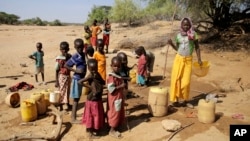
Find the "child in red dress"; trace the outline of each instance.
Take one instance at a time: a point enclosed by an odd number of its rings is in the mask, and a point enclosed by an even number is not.
[[[88,76],[84,78],[79,80],[78,83],[83,85],[84,86],[89,88],[91,90],[90,91],[87,96],[87,100],[85,104],[84,114],[83,115],[82,121],[86,126],[88,134],[89,132],[90,137],[95,136],[94,132],[99,130],[100,129],[104,126],[104,111],[103,104],[102,100],[103,86],[105,83],[100,74],[98,73],[97,68],[98,67],[97,62],[95,59],[89,59],[87,64],[89,72],[90,72]],[[83,83],[85,82],[89,82],[87,84]]]
[[[124,98],[123,91],[126,86],[123,79],[120,75],[121,62],[119,58],[116,56],[117,57],[113,57],[111,63],[112,73],[109,73],[107,81],[108,92],[107,107],[107,113],[108,123],[111,128],[108,134],[114,137],[119,138],[121,137],[121,133],[117,130],[117,127],[121,126],[124,123],[125,119],[124,100]]]

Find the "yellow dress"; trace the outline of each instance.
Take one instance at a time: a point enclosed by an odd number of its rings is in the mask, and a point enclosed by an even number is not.
[[[100,53],[101,52],[96,51],[93,56],[93,58],[97,60],[98,64],[98,71],[105,82],[106,82],[106,59],[105,55]]]
[[[170,101],[172,102],[176,102],[177,98],[187,100],[189,99],[190,87],[190,83],[192,68],[192,56],[185,56],[185,57],[178,54],[176,54],[173,65],[171,76],[170,95]]]

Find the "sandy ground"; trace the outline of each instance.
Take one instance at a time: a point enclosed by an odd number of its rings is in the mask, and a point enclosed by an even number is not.
[[[167,47],[150,50],[155,53],[156,58],[152,82],[149,88],[141,89],[136,88],[131,83],[130,90],[137,96],[127,100],[128,106],[127,108],[131,114],[127,117],[129,126],[131,130],[127,130],[126,125],[122,130],[123,140],[164,141],[168,139],[172,133],[162,129],[161,121],[165,119],[173,119],[179,121],[183,126],[194,123],[178,133],[170,140],[175,141],[208,141],[212,140],[221,141],[229,141],[229,128],[231,124],[250,124],[249,102],[250,98],[250,76],[249,72],[250,64],[250,60],[249,53],[241,51],[239,52],[220,52],[210,51],[206,49],[207,45],[201,44],[201,51],[203,60],[208,60],[211,64],[208,76],[202,77],[197,77],[192,74],[191,93],[191,97],[195,105],[195,109],[179,108],[169,109],[168,114],[163,117],[152,117],[148,110],[148,95],[150,87],[155,86],[169,87],[170,74],[175,53],[172,49],[169,49],[167,60],[167,64],[166,79],[162,80],[165,56],[162,52]],[[7,94],[6,89],[20,82],[24,81],[31,84],[34,84],[35,88],[29,91],[18,90],[22,100],[29,98],[31,93],[35,92],[39,92],[45,89],[54,89],[55,72],[54,70],[55,58],[59,53],[59,43],[67,40],[70,44],[70,53],[74,53],[73,40],[80,37],[84,27],[79,26],[53,27],[15,26],[0,25],[0,47],[1,51],[0,62],[1,66],[0,71],[0,107],[0,140],[5,140],[17,135],[44,135],[50,135],[56,126],[51,124],[52,117],[47,115],[41,116],[35,121],[36,126],[20,126],[21,121],[20,107],[16,108],[11,108],[6,105],[4,101]],[[197,117],[187,119],[186,114],[192,112],[197,113],[197,100],[195,96],[200,96],[211,91],[217,94],[225,94],[227,97],[219,97],[219,101],[216,105],[216,119],[214,123],[208,124],[204,124],[198,121]],[[161,24],[161,28],[151,30],[149,25],[132,29],[126,29],[113,27],[114,32],[111,35],[111,39],[110,48],[115,48],[120,40],[128,36],[137,36],[139,32],[141,37],[170,32],[170,24],[166,22],[156,22],[155,24]],[[102,136],[98,139],[88,139],[86,135],[84,125],[74,125],[70,124],[70,114],[62,116],[64,121],[61,135],[59,140],[65,141],[92,140],[102,141],[117,140],[109,136],[105,130],[102,132]],[[35,84],[35,79],[33,75],[34,69],[34,62],[27,56],[37,49],[35,47],[36,42],[42,42],[45,54],[44,58],[45,64],[45,79],[48,84],[39,86]],[[83,112],[84,104],[86,97],[84,94],[81,99],[80,106],[78,113],[80,119]],[[110,59],[117,54],[111,53],[107,55],[107,69],[110,70]],[[244,114],[244,119],[233,119],[232,115],[236,113]],[[129,57],[129,66],[137,62],[135,58]],[[21,67],[19,63],[25,63],[28,67]],[[126,50],[128,53],[132,50]],[[40,74],[38,79],[41,80]],[[142,33],[140,31],[148,31]],[[194,61],[196,57],[194,53]]]

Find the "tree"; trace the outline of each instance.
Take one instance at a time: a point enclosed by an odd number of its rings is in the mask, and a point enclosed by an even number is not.
[[[109,17],[109,15],[111,8],[110,6],[94,6],[88,16],[88,19],[86,23],[89,24],[91,24],[93,21],[95,19],[100,22],[103,22],[104,19]]]
[[[206,16],[202,18],[201,17],[199,18],[204,19],[208,18],[209,19],[205,21],[212,24],[214,28],[219,29],[217,30],[222,31],[228,28],[235,22],[239,20],[245,19],[250,17],[250,0],[182,0],[181,2],[185,5],[186,9],[188,12],[193,11],[200,11],[198,14],[202,12],[206,15]],[[192,14],[195,15],[198,13],[196,12]],[[201,13],[199,16],[202,15]]]
[[[8,14],[4,12],[0,12],[0,24],[9,24],[14,25],[12,24],[17,24],[20,22],[18,20],[20,17],[16,15],[12,14]]]
[[[148,5],[144,10],[146,11],[146,15],[155,17],[156,20],[164,20],[168,19],[167,20],[171,19],[172,16],[174,12],[176,7],[175,4],[175,0],[149,0]],[[181,10],[177,10],[175,11],[179,11]]]
[[[51,23],[49,24],[52,26],[62,26],[62,22],[61,24],[60,20],[57,19],[55,20]]]
[[[115,3],[111,11],[110,15],[112,19],[116,22],[125,22],[129,24],[129,26],[133,22],[141,18],[140,15],[140,9],[138,5],[137,6],[133,0],[115,0]]]

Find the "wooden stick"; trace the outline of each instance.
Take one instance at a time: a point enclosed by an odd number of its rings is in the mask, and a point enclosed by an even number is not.
[[[191,123],[183,127],[182,127],[173,133],[167,140],[168,141],[170,141],[177,133],[186,128],[194,124],[194,123],[195,122]]]
[[[167,45],[167,50],[165,56],[166,54],[165,59],[164,68],[163,75],[162,79],[165,79],[166,75],[165,77],[167,63],[167,59],[169,47],[169,45]],[[175,10],[173,14],[172,19],[171,26],[173,26],[174,18],[177,8],[177,0],[175,2]],[[173,30],[173,29],[172,27],[171,30],[171,34]]]
[[[21,140],[25,140],[38,139],[48,141],[56,141],[58,138],[60,134],[62,126],[62,122],[63,122],[62,118],[62,114],[58,111],[54,105],[50,105],[52,106],[47,107],[52,110],[50,113],[51,114],[54,116],[54,120],[53,118],[54,121],[56,117],[57,122],[57,126],[55,131],[53,135],[47,137],[45,136],[35,136],[37,135],[33,136],[26,135],[22,136],[24,135],[15,135],[11,138],[10,138],[5,141],[11,141],[15,140],[16,141]]]

